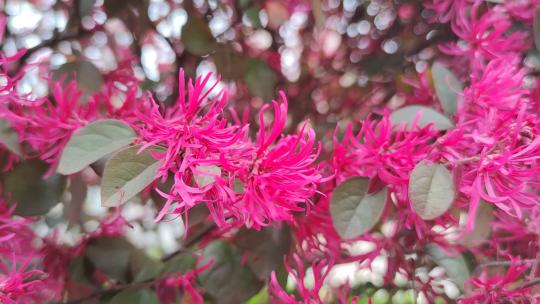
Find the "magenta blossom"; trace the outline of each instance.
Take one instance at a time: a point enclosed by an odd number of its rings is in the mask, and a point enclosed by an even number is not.
[[[532,286],[515,287],[520,285],[524,273],[529,267],[526,263],[521,263],[518,258],[510,257],[511,264],[506,272],[502,274],[495,274],[490,276],[484,271],[479,277],[475,277],[468,281],[466,296],[459,300],[459,303],[467,304],[480,303],[492,304],[501,303],[537,303],[534,296],[531,295],[530,290]]]

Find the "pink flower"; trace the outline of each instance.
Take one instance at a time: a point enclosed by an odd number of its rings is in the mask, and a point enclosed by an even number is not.
[[[30,268],[31,260],[29,259],[22,261],[14,257],[9,262],[0,258],[0,301],[7,304],[26,303],[40,303],[49,300],[43,292],[45,287],[42,280],[46,277],[45,273],[39,270]]]
[[[239,204],[247,216],[246,221],[248,227],[258,228],[269,225],[273,221],[289,221],[293,219],[292,213],[303,211],[312,204],[311,198],[316,192],[317,183],[323,178],[318,172],[314,164],[320,151],[320,145],[314,154],[314,150],[316,143],[314,130],[302,128],[299,135],[284,136],[271,146],[281,134],[284,127],[287,114],[287,100],[282,92],[281,97],[284,102],[280,105],[273,100],[274,116],[274,123],[268,135],[265,130],[266,124],[263,115],[269,106],[264,106],[259,114],[260,127],[255,144],[256,154],[251,163],[239,168],[238,176],[240,181],[245,185]]]
[[[211,262],[201,266],[196,266],[194,269],[190,270],[183,274],[177,273],[167,276],[159,281],[157,284],[156,290],[160,300],[160,303],[168,304],[169,303],[177,303],[177,292],[179,291],[184,295],[182,298],[184,303],[199,304],[205,303],[200,291],[196,286],[197,276],[209,269],[212,265]]]
[[[445,158],[449,160],[460,174],[458,180],[458,189],[469,198],[469,214],[475,214],[480,198],[493,203],[506,212],[521,217],[524,211],[538,206],[535,199],[538,182],[538,164],[540,149],[540,141],[537,117],[526,110],[531,105],[527,92],[522,86],[524,72],[518,69],[517,59],[511,57],[507,59],[497,59],[490,61],[481,75],[473,75],[470,86],[464,90],[464,102],[458,109],[458,127],[440,140],[440,148]],[[467,227],[471,230],[474,224],[474,216],[470,216]]]
[[[248,124],[232,125],[225,117],[223,111],[227,101],[227,94],[224,90],[210,100],[205,100],[217,82],[207,91],[203,91],[210,78],[210,75],[188,83],[187,100],[185,89],[183,71],[180,75],[180,92],[178,102],[162,114],[155,103],[149,117],[141,112],[141,119],[146,123],[139,129],[147,147],[157,145],[165,148],[164,153],[156,153],[155,157],[162,161],[158,176],[163,181],[171,175],[174,183],[168,192],[157,191],[168,200],[156,219],[159,220],[167,214],[173,202],[178,202],[172,213],[182,214],[200,202],[206,204],[214,221],[221,227],[228,225],[246,225],[257,229],[274,221],[292,221],[292,212],[304,210],[316,190],[316,184],[321,177],[313,165],[319,152],[314,151],[316,142],[313,130],[302,130],[299,135],[294,135],[281,137],[287,115],[287,101],[282,93],[283,103],[273,102],[274,120],[272,127],[267,130],[264,116],[269,106],[264,106],[259,116],[261,126],[254,143],[248,137]]]
[[[323,299],[320,296],[320,291],[323,286],[325,279],[328,275],[333,263],[329,263],[325,260],[312,263],[313,274],[314,278],[314,285],[312,288],[308,288],[305,284],[305,278],[306,270],[303,262],[298,255],[294,255],[293,257],[295,265],[294,269],[286,263],[285,266],[288,273],[295,279],[296,285],[296,290],[299,294],[302,300],[298,300],[293,294],[289,294],[283,290],[276,278],[276,273],[272,271],[269,289],[270,297],[273,303],[294,304],[298,303],[317,304],[325,303]]]
[[[232,125],[225,119],[223,111],[227,101],[227,94],[224,90],[211,100],[206,99],[218,83],[217,81],[209,90],[204,91],[211,75],[207,74],[204,79],[200,77],[193,83],[190,79],[186,93],[185,87],[184,72],[181,70],[179,82],[180,93],[177,102],[162,114],[157,104],[153,103],[150,113],[140,113],[140,118],[143,123],[139,130],[142,138],[145,142],[144,147],[159,146],[166,148],[163,153],[155,153],[155,157],[161,161],[161,166],[157,177],[165,181],[171,173],[175,183],[167,193],[159,192],[168,200],[156,219],[159,220],[169,213],[169,209],[173,202],[178,202],[174,212],[182,213],[201,202],[208,202],[208,206],[217,223],[224,225],[225,217],[229,216],[229,205],[225,211],[223,204],[232,204],[235,194],[232,190],[232,182],[227,175],[202,172],[201,166],[214,166],[225,169],[234,165],[232,162],[250,155],[250,145],[247,141],[247,126],[241,127]],[[215,181],[209,185],[200,186],[196,183],[195,178],[197,174],[208,175]],[[216,199],[220,204],[216,208],[213,204]]]
[[[521,53],[529,47],[527,40],[527,34],[519,31],[512,31],[512,21],[503,6],[496,6],[480,14],[480,6],[485,2],[476,0],[470,8],[462,5],[459,9],[455,10],[456,15],[452,22],[452,30],[466,45],[459,45],[456,43],[449,43],[441,46],[441,49],[448,54],[456,56],[466,56],[471,60],[477,58],[493,59],[511,54]]]
[[[424,6],[435,11],[435,15],[434,20],[442,23],[446,23],[453,20],[458,14],[460,10],[463,10],[467,2],[471,2],[471,0],[432,0],[432,1],[425,3]]]
[[[16,219],[12,218],[13,207],[8,208],[4,202],[0,202],[0,302],[5,303],[42,303],[59,298],[61,289],[57,281],[49,279],[49,275],[40,269],[40,262],[42,256],[39,248],[35,246],[35,235],[28,225],[31,221],[24,219]]]
[[[499,274],[489,275],[484,271],[480,276],[471,278],[466,285],[467,289],[466,296],[460,299],[459,303],[467,304],[471,303],[485,303],[489,304],[502,303],[536,303],[535,298],[531,295],[530,290],[532,286],[527,287],[521,279],[522,276],[529,267],[526,263],[521,263],[518,258],[510,257],[511,264],[505,273]]]

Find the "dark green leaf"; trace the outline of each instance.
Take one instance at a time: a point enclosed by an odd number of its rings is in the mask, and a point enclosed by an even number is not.
[[[101,196],[102,206],[111,207],[124,203],[146,188],[155,179],[160,163],[149,153],[150,149],[147,149],[138,154],[137,152],[142,147],[138,145],[123,149],[114,154],[106,164],[102,179]]]
[[[197,258],[194,254],[190,252],[179,254],[175,256],[171,259],[166,262],[161,273],[163,275],[167,275],[177,273],[185,274],[188,271],[194,268],[196,264]]]
[[[25,216],[34,216],[46,214],[52,207],[61,202],[61,198],[64,191],[66,182],[65,177],[57,174],[52,174],[46,178],[42,178],[48,169],[48,165],[35,159],[18,164],[12,171],[3,174],[2,181],[7,199],[12,204],[17,203],[15,214]]]
[[[91,94],[101,90],[101,87],[103,83],[103,78],[99,70],[91,63],[87,61],[75,61],[73,62],[68,62],[64,64],[54,71],[53,75],[55,80],[62,79],[64,76],[66,81],[70,81],[75,79],[74,76],[76,76],[76,80],[80,88],[83,89],[86,94]]]
[[[242,263],[241,258],[242,253],[237,249],[228,244],[223,241],[215,241],[204,249],[204,256],[203,265],[212,260],[215,261],[211,269],[201,274],[200,279],[207,293],[214,297],[217,304],[231,304],[242,303],[258,293],[263,285],[257,278],[250,268]]]
[[[187,22],[182,29],[181,39],[187,51],[195,55],[200,56],[207,55],[211,53],[215,50],[217,45],[215,40],[206,21],[200,18],[195,17],[194,15],[190,15]]]
[[[383,213],[386,204],[387,196],[387,189],[385,188],[375,194],[368,194],[369,179],[361,177],[354,177],[345,181],[335,188],[332,195],[330,210],[333,224],[336,230],[342,238],[347,239],[355,238],[371,230],[378,222]]]
[[[412,124],[418,114],[422,113],[418,119],[417,126],[424,127],[431,123],[439,130],[445,130],[450,129],[454,127],[453,123],[444,115],[432,109],[422,106],[418,106],[415,105],[411,106],[407,106],[399,109],[393,112],[390,117],[392,123],[398,125],[404,123],[410,128],[412,127]]]
[[[431,69],[435,90],[438,98],[444,111],[447,116],[452,116],[456,112],[457,108],[457,102],[460,94],[462,93],[463,89],[461,82],[457,78],[451,71],[439,63],[435,63]]]
[[[76,283],[91,286],[94,284],[89,280],[90,275],[91,275],[85,260],[84,256],[80,256],[75,258],[70,262],[69,267],[69,280]]]
[[[144,251],[137,250],[132,253],[131,257],[130,266],[131,278],[136,282],[141,282],[152,279],[156,278],[161,272],[163,267],[162,263],[158,260],[153,259],[146,255]]]
[[[426,247],[427,252],[439,266],[443,267],[446,271],[448,278],[452,280],[462,291],[464,287],[464,283],[470,278],[470,270],[464,257],[459,252],[454,252],[450,255],[441,249],[438,245],[434,244],[428,244]]]
[[[452,175],[443,165],[437,164],[433,164],[423,161],[416,165],[411,173],[409,183],[409,198],[416,213],[424,220],[432,220],[444,214],[451,206],[455,197],[455,189]]]
[[[135,248],[128,241],[123,238],[117,237],[106,237],[91,241],[88,245],[86,251],[87,256],[94,266],[111,278],[120,282],[127,282],[130,257]]]
[[[11,127],[9,121],[2,119],[0,119],[0,144],[2,144],[11,152],[19,156],[22,156],[22,153],[18,137],[18,135],[15,130]]]
[[[246,62],[245,58],[241,56],[230,47],[228,46],[222,46],[220,45],[212,56],[217,69],[221,76],[226,80],[236,80],[241,79],[244,75],[246,71]]]
[[[260,8],[256,6],[245,10],[245,15],[251,23],[254,28],[259,28],[262,26],[261,21],[259,16],[260,10]]]
[[[267,280],[270,276],[271,272],[284,266],[284,256],[289,253],[291,242],[291,236],[289,230],[285,228],[267,227],[258,231],[252,229],[242,228],[235,237],[234,242],[238,247],[247,253],[248,264],[260,280]]]
[[[91,123],[73,133],[70,139],[64,148],[58,166],[57,172],[66,175],[75,173],[81,170],[105,156],[118,150],[130,144],[136,137],[136,133],[125,123],[121,121],[113,119],[103,119]]]
[[[142,289],[127,289],[122,291],[112,298],[109,304],[160,304],[159,300],[155,292],[147,287]]]
[[[487,202],[483,200],[481,200],[475,216],[474,227],[473,231],[465,234],[461,240],[462,244],[470,247],[479,245],[483,242],[488,239],[491,233],[491,229],[492,223],[495,219],[494,208],[492,204]]]
[[[79,12],[79,14],[81,18],[86,16],[92,13],[93,8],[96,1],[97,0],[79,0],[78,6]]]
[[[276,73],[263,61],[258,59],[252,59],[248,62],[247,71],[245,75],[245,80],[248,87],[251,93],[255,95],[260,97],[265,100],[271,100],[274,96],[274,92],[277,79]]]

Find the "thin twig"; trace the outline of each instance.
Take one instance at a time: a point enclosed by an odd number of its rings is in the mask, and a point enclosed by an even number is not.
[[[209,233],[214,230],[217,226],[216,227],[215,223],[210,223],[201,229],[189,239],[185,242],[182,248],[162,258],[162,261],[165,262],[173,258],[177,255],[182,253],[183,252],[188,248],[189,248],[197,243],[201,240]]]

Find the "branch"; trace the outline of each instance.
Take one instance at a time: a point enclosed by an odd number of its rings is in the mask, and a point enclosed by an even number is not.
[[[17,65],[14,69],[15,71],[14,75],[19,73],[21,68],[25,65],[27,60],[35,53],[40,50],[44,48],[53,47],[59,43],[64,41],[76,39],[81,39],[92,32],[85,30],[83,31],[79,31],[72,33],[66,33],[62,35],[55,35],[50,39],[42,41],[41,43],[31,48],[27,49],[25,53],[19,58]]]
[[[99,297],[111,291],[115,291],[122,290],[130,288],[142,288],[151,286],[161,278],[156,278],[145,281],[141,282],[134,282],[127,284],[114,285],[107,289],[104,289],[83,297],[78,299],[65,302],[67,304],[76,304],[83,303],[88,300],[92,299],[96,297]]]
[[[215,223],[211,222],[213,223],[207,224],[204,228],[203,226],[200,230],[184,243],[184,246],[180,249],[162,258],[162,261],[165,262],[173,258],[177,255],[180,254],[185,251],[185,249],[190,247],[194,245],[204,238],[205,236],[211,232],[217,227]]]

